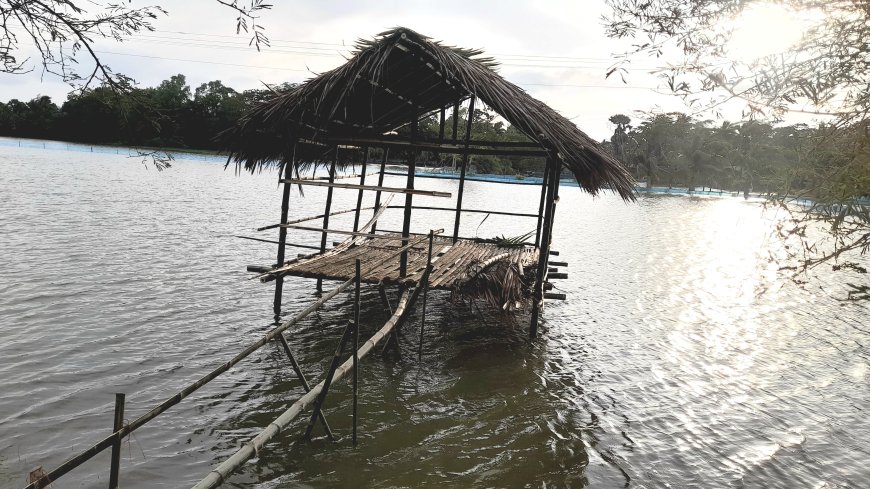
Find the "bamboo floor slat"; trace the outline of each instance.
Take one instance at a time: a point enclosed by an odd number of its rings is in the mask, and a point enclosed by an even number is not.
[[[314,257],[298,259],[274,271],[285,275],[327,279],[346,280],[355,275],[355,259],[361,260],[362,281],[368,283],[382,282],[409,285],[416,285],[423,275],[426,265],[428,242],[424,240],[408,250],[408,274],[404,279],[400,277],[400,262],[399,255],[374,268],[368,265],[379,263],[403,246],[401,235],[387,235],[395,239],[376,239],[358,238],[348,246],[338,246]],[[460,240],[455,243],[448,237],[434,237],[432,257],[433,270],[430,275],[430,288],[455,290],[474,276],[484,262],[504,260],[517,261],[524,267],[533,266],[538,261],[538,251],[532,248],[502,248],[490,243],[478,243],[471,240]]]

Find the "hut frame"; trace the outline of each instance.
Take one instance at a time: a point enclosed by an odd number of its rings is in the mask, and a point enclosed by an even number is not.
[[[531,291],[525,290],[531,311],[530,335],[535,338],[544,298],[564,298],[561,294],[545,294],[548,280],[566,276],[549,266],[554,216],[562,170],[570,171],[584,190],[594,195],[608,187],[627,200],[633,199],[633,180],[626,170],[572,123],[496,73],[494,61],[478,51],[445,46],[407,28],[397,28],[378,35],[373,41],[359,41],[356,52],[344,65],[320,75],[257,106],[234,127],[222,135],[232,163],[251,172],[273,164],[281,168],[283,189],[280,222],[265,228],[279,227],[277,260],[274,267],[251,266],[252,271],[264,273],[263,279],[276,281],[273,308],[276,317],[280,314],[284,279],[291,275],[316,278],[320,290],[324,279],[344,280],[350,276],[351,250],[384,239],[398,240],[390,246],[405,246],[408,242],[415,209],[453,213],[452,246],[461,245],[478,260],[464,260],[466,276],[438,282],[440,263],[435,263],[432,287],[459,290],[473,274],[471,264],[516,260],[535,271]],[[546,161],[537,212],[508,212],[497,209],[467,209],[462,205],[471,155],[543,157]],[[536,219],[535,240],[526,257],[501,252],[479,243],[471,247],[459,233],[463,213],[490,213]],[[414,206],[414,195],[449,197],[444,193],[416,188],[416,164],[420,151],[460,155],[458,192],[453,206]],[[476,106],[483,102],[527,136],[528,141],[488,141],[471,139]],[[290,185],[327,187],[324,212],[317,216],[288,222]],[[402,229],[388,233],[377,228],[377,218],[366,229],[359,226],[363,192],[375,191],[374,214],[387,209],[403,209]],[[352,231],[329,228],[330,216],[348,211],[332,211],[333,192],[338,189],[358,191]],[[395,283],[405,288],[419,284],[420,269],[409,271],[410,249],[400,255],[398,269],[362,279],[370,283]],[[318,253],[286,261],[286,247],[299,245],[287,242],[287,229],[322,233]],[[406,155],[405,187],[383,187],[387,159],[390,152],[403,151]],[[349,164],[338,155],[343,151],[363,154],[359,184],[337,182],[336,170]],[[380,148],[382,153],[377,186],[366,183],[370,149]],[[421,138],[417,127],[421,118],[438,115],[438,138]],[[329,168],[326,179],[301,179],[301,173],[319,166]],[[382,207],[382,194],[404,194],[404,204]],[[327,248],[329,234],[351,236],[344,247]],[[460,105],[468,103],[464,134],[459,135]],[[453,125],[450,137],[446,137],[446,114],[452,107]],[[322,219],[322,228],[300,225],[299,221]],[[518,295],[505,292],[503,297]]]

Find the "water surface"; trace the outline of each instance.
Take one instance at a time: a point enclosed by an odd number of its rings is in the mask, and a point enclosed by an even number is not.
[[[452,303],[444,292],[430,296],[423,360],[417,360],[415,326],[402,337],[402,358],[367,357],[361,367],[360,446],[353,450],[347,438],[334,445],[320,435],[311,445],[296,443],[306,420],[300,420],[227,484],[245,488],[334,487],[867,487],[870,476],[868,320],[866,306],[838,302],[837,276],[825,276],[803,289],[778,276],[768,257],[772,216],[742,200],[646,195],[636,204],[626,205],[610,194],[593,199],[574,187],[562,187],[554,237],[560,260],[569,261],[569,279],[556,283],[569,300],[548,303],[539,340],[527,339],[528,316],[505,317],[478,305]],[[0,146],[0,405],[0,487],[19,488],[34,465],[51,468],[110,433],[114,392],[126,392],[129,421],[259,338],[270,326],[272,287],[249,280],[244,265],[273,263],[275,246],[226,237],[277,221],[280,195],[275,172],[236,176],[217,159],[181,160],[171,169],[160,173],[123,153],[81,151],[81,147],[20,147],[5,139]],[[303,393],[280,349],[271,344],[135,433],[123,449],[122,483],[125,488],[190,487]],[[289,341],[310,378],[320,377],[351,310],[351,295],[341,295],[290,332]],[[465,197],[468,207],[536,212],[539,193],[536,187],[468,182]],[[521,234],[534,227],[534,220],[466,215],[462,235]],[[104,487],[107,482],[107,454],[65,476],[55,487]],[[350,387],[342,381],[329,397],[327,414],[338,435],[350,434]],[[285,311],[290,315],[314,299],[312,280],[290,279],[285,286]],[[292,193],[292,216],[316,215],[322,211],[323,188]],[[364,333],[379,328],[387,317],[373,289],[363,289]],[[452,215],[421,211],[413,231],[452,226]],[[417,187],[456,192],[456,180],[420,179]],[[335,210],[354,206],[356,192],[336,191]],[[293,231],[291,242],[317,244],[320,235]],[[395,211],[383,220],[383,228],[400,228],[401,214]],[[333,219],[331,226],[350,228],[351,214]],[[446,205],[437,199],[414,198],[418,205]],[[402,185],[401,177],[388,177],[388,184]]]

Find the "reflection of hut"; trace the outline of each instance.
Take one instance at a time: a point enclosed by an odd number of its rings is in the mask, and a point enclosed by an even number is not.
[[[450,289],[457,293],[481,296],[505,308],[531,304],[531,335],[535,335],[547,277],[552,225],[559,178],[563,169],[570,171],[585,191],[595,194],[605,187],[615,190],[625,199],[633,199],[631,176],[573,123],[494,72],[494,63],[478,51],[447,47],[403,27],[380,34],[374,41],[361,41],[354,56],[343,65],[261,104],[223,135],[232,160],[250,172],[269,165],[280,166],[284,184],[281,221],[270,228],[279,228],[278,265],[265,272],[276,281],[275,312],[280,310],[282,282],[286,275],[345,280],[353,276],[355,259],[361,259],[363,282]],[[464,209],[462,203],[468,155],[508,155],[537,156],[547,160],[536,213],[503,213],[537,220],[535,242],[509,248],[503,243],[467,239],[458,236],[462,214],[472,212],[501,213],[497,210]],[[454,228],[433,240],[433,262],[428,284],[420,284],[426,264],[427,245],[406,246],[416,238],[409,232],[414,212],[413,195],[422,195],[451,198],[444,207],[424,207],[453,214]],[[460,179],[457,196],[420,189],[415,182],[415,163],[420,151],[461,155]],[[376,192],[374,217],[362,226],[357,205],[353,230],[330,230],[329,217],[337,213],[331,207],[333,189],[357,189],[361,200],[364,191]],[[470,139],[475,104],[483,102],[529,138],[527,142],[474,141]],[[328,191],[324,214],[308,219],[289,220],[288,205],[291,184],[325,186]],[[319,253],[286,261],[287,228],[321,233]],[[406,185],[396,188],[383,187],[384,163],[390,150],[407,154]],[[365,157],[359,184],[336,182],[336,169],[351,150]],[[403,208],[403,229],[392,233],[378,230],[376,221],[385,210]],[[365,168],[371,149],[383,149],[377,186],[366,182]],[[418,120],[440,113],[439,138],[424,138],[419,135]],[[328,179],[301,178],[302,171],[318,165],[329,168]],[[468,100],[467,124],[463,135],[458,134],[459,105]],[[404,194],[403,206],[388,206],[381,194]],[[346,241],[330,249],[327,245],[327,234],[350,236]],[[452,137],[445,137],[445,112],[453,110]],[[407,247],[395,260],[382,260],[390,251]],[[314,228],[299,223],[322,218],[322,227]],[[386,134],[397,129],[400,134]]]

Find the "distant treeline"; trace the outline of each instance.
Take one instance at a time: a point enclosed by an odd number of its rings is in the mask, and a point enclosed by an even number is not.
[[[265,89],[239,92],[216,81],[205,83],[192,91],[183,75],[175,75],[156,87],[136,89],[122,95],[109,88],[99,87],[69,94],[66,101],[59,107],[47,96],[41,96],[26,102],[13,99],[6,103],[0,102],[0,135],[6,136],[64,140],[74,142],[201,149],[206,150],[219,148],[214,136],[234,123],[249,106],[270,96],[272,91]],[[290,86],[282,86],[275,89],[286,89]]]
[[[753,121],[739,123],[702,121],[681,113],[644,114],[636,125],[628,116],[617,114],[608,119],[616,127],[610,141],[601,141],[607,150],[626,165],[638,181],[645,181],[652,186],[703,187],[752,192],[801,192],[825,184],[846,195],[867,195],[870,190],[865,128],[842,129],[821,125],[813,127],[802,124],[780,127]],[[192,90],[181,73],[153,87],[133,89],[122,95],[104,86],[71,93],[60,107],[45,95],[25,102],[14,99],[0,105],[0,136],[52,139],[84,143],[210,150],[220,149],[216,135],[233,124],[253,105],[295,85],[287,83],[277,87],[239,91],[212,80]],[[489,156],[472,156],[471,168],[478,173],[529,175],[542,173],[542,158]],[[527,141],[525,136],[485,107],[474,112],[472,139],[495,141]],[[458,156],[425,152],[417,159],[420,164],[450,166]],[[419,122],[421,136],[434,139],[439,136],[439,120],[437,113]],[[444,137],[452,138],[453,122],[452,111],[447,112]],[[466,109],[461,108],[457,136],[464,137]]]
[[[745,192],[803,194],[816,196],[823,194],[841,197],[870,195],[870,169],[866,127],[845,128],[822,124],[815,127],[803,124],[774,127],[770,124],[754,121],[735,123],[698,120],[682,113],[644,114],[638,124],[634,125],[629,117],[622,114],[613,115],[609,120],[616,127],[610,140],[601,142],[607,149],[628,167],[638,181],[646,181],[651,186],[685,187],[691,189],[706,187]]]
[[[151,88],[136,88],[122,95],[107,87],[98,87],[70,94],[60,107],[47,96],[39,96],[25,103],[16,99],[0,104],[0,136],[51,139],[85,143],[207,150],[221,149],[214,136],[235,123],[249,107],[274,95],[274,91],[291,89],[293,84],[283,84],[278,87],[238,91],[218,81],[207,82],[193,90],[188,86],[185,75],[179,74]],[[540,172],[544,161],[538,158],[474,156],[471,165],[480,173],[515,174],[535,174]],[[472,138],[490,140],[521,141],[527,139],[520,132],[498,120],[493,112],[485,108],[475,111]],[[424,137],[437,138],[439,131],[438,117],[434,116],[420,121],[419,130]],[[454,156],[423,153],[422,162],[432,165],[452,165]],[[458,132],[461,138],[465,132],[466,108],[461,108]],[[452,136],[453,118],[449,110],[445,126],[447,138]]]

